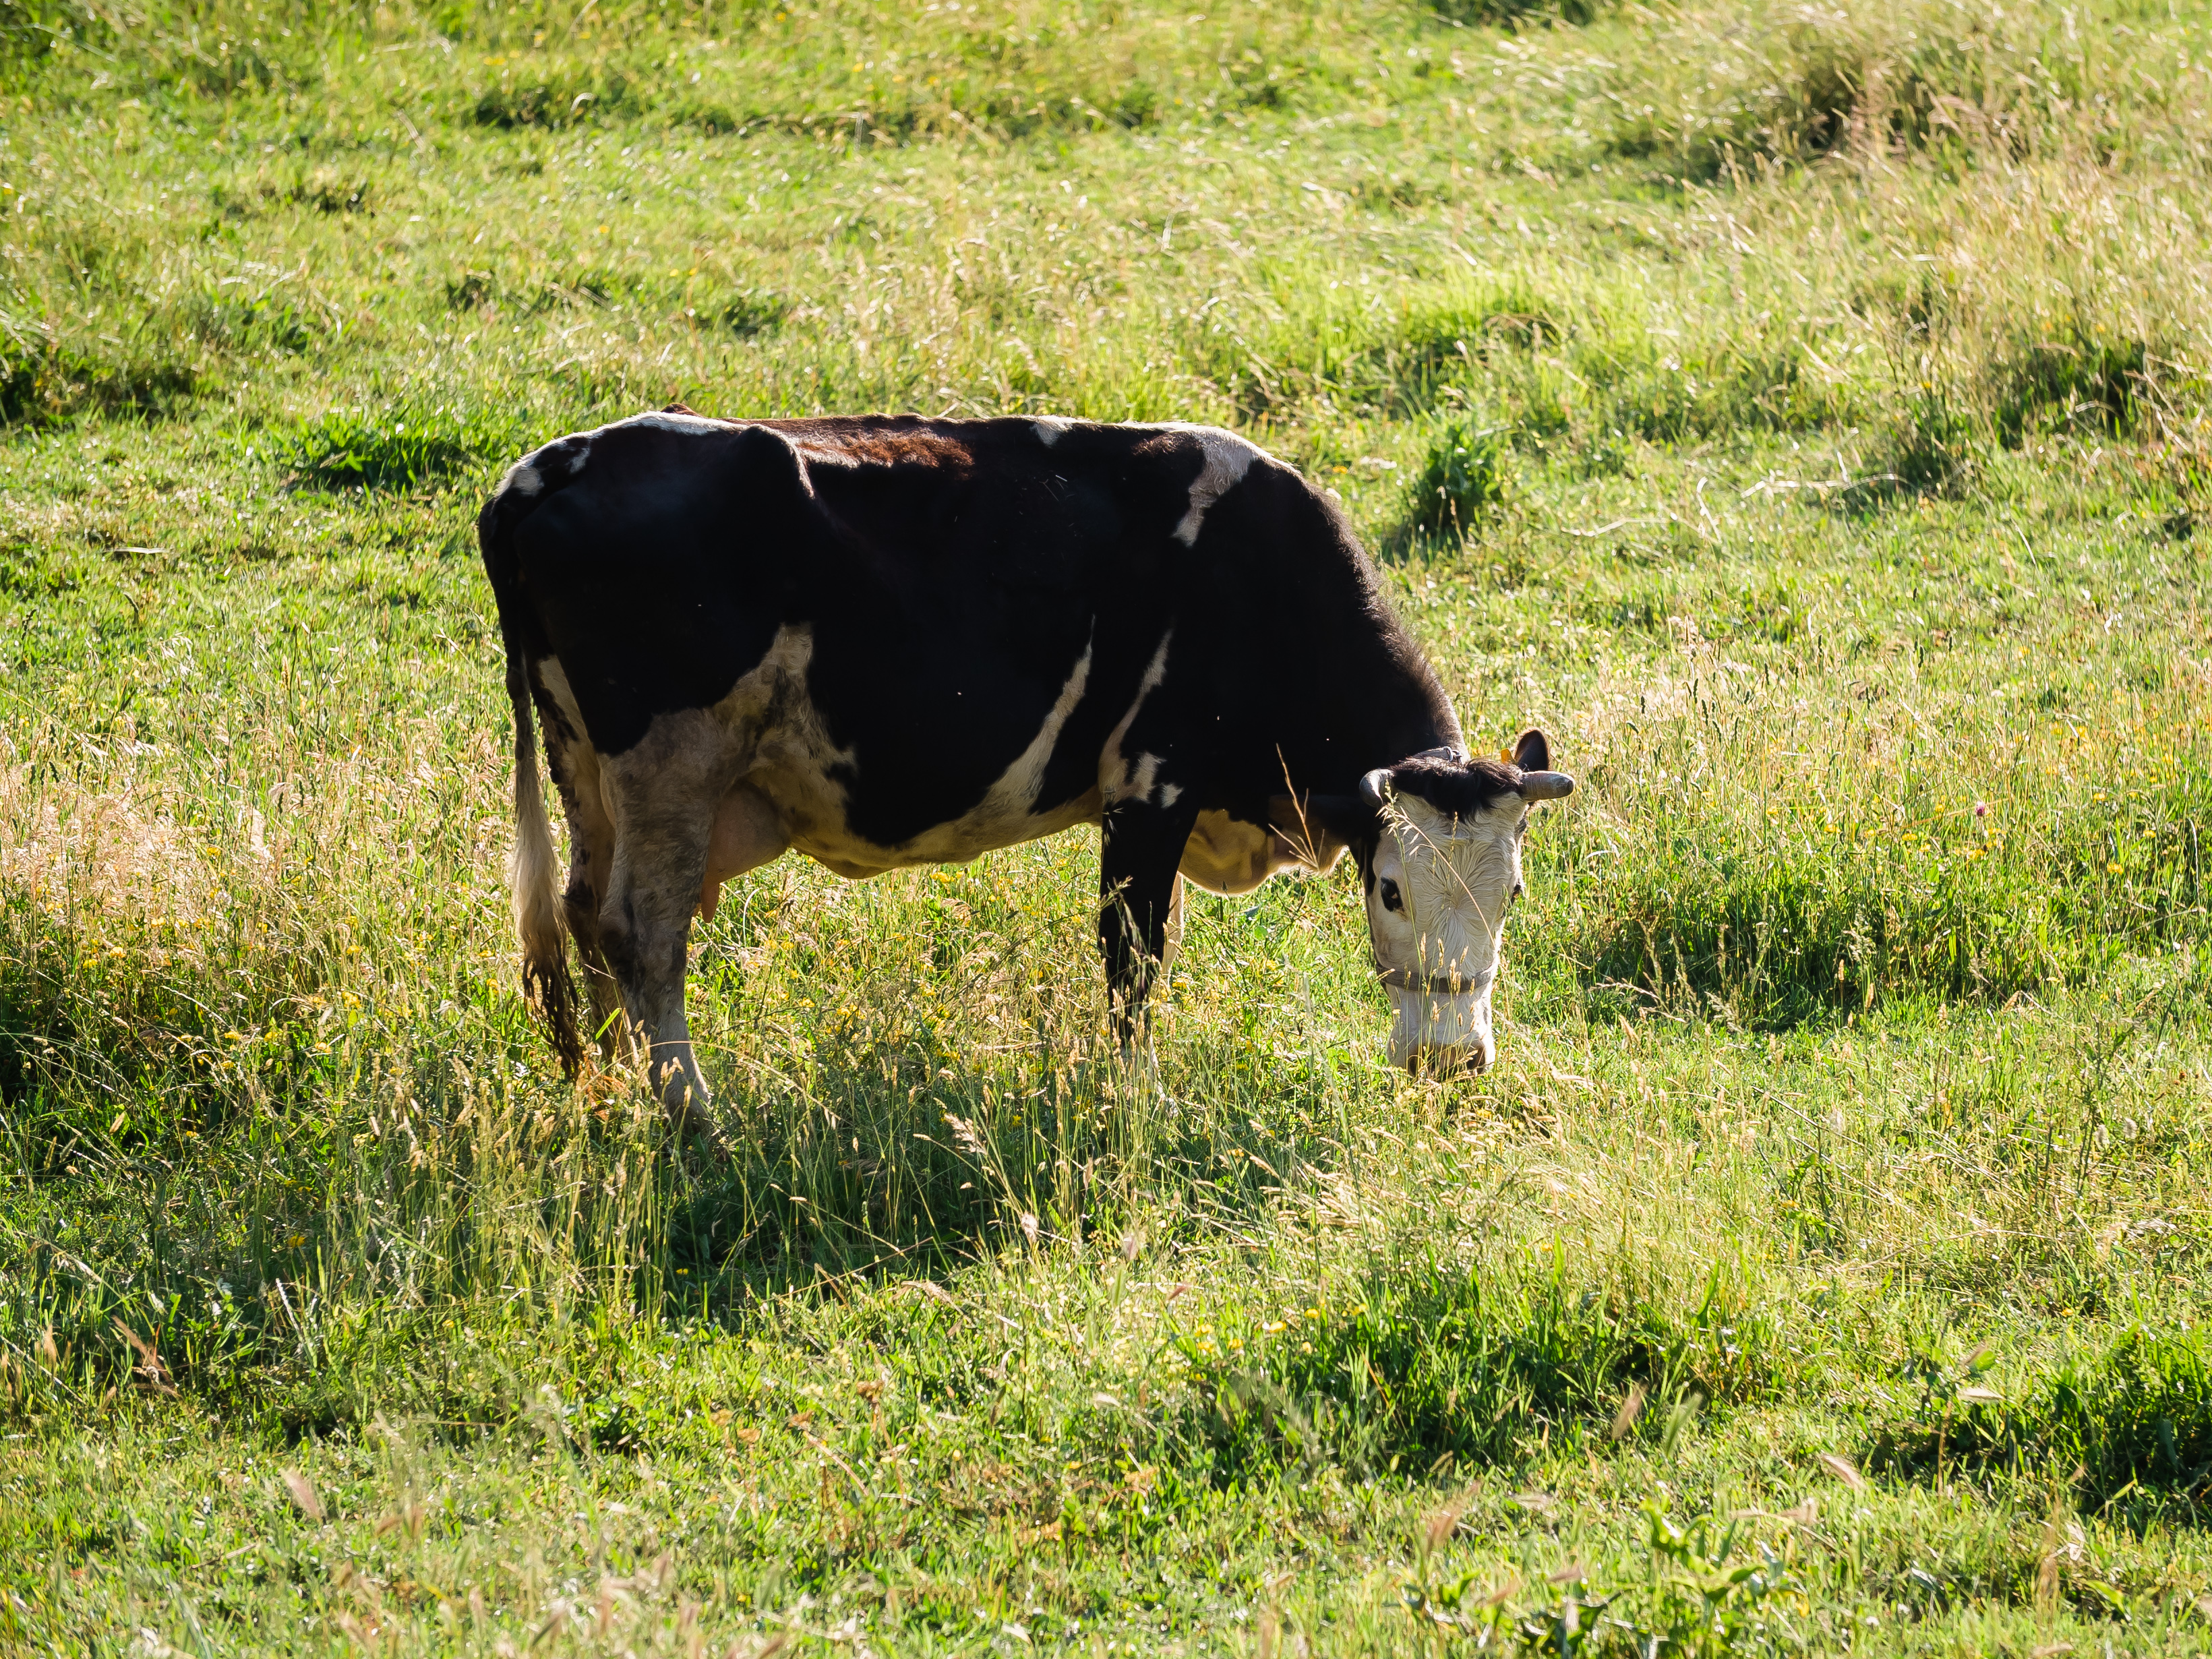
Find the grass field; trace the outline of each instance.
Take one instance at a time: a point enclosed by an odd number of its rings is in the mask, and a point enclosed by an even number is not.
[[[0,1651],[36,1653],[1346,1652],[2179,1654],[2212,1650],[2212,15],[2181,3],[1711,5],[963,0],[896,5],[0,1]],[[504,462],[530,443],[678,398],[713,414],[1036,411],[1232,424],[1340,495],[1480,744],[1540,723],[1583,787],[1532,829],[1492,1073],[1449,1085],[1394,1074],[1349,872],[1199,903],[1146,1060],[1118,1064],[1092,951],[1095,837],[850,886],[793,856],[738,882],[695,939],[692,1019],[733,1128],[729,1159],[671,1145],[631,1077],[565,1084],[523,1013],[506,909],[507,712],[472,514]]]

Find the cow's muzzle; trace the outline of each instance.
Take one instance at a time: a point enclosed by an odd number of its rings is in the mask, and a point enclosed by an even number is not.
[[[1383,969],[1377,965],[1378,979],[1393,992],[1398,1012],[1389,1045],[1391,1059],[1415,1075],[1442,1079],[1467,1077],[1486,1070],[1495,1054],[1488,999],[1495,969],[1470,976],[1451,972],[1429,974],[1406,968]]]
[[[1486,1070],[1492,1058],[1491,1046],[1485,1042],[1450,1047],[1422,1046],[1414,1049],[1407,1060],[1407,1068],[1412,1076],[1448,1079],[1478,1075]]]

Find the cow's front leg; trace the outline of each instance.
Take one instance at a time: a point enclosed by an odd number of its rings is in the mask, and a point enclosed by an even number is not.
[[[1181,913],[1178,866],[1196,818],[1196,805],[1164,807],[1133,800],[1115,804],[1104,815],[1102,842],[1100,939],[1105,962],[1117,1038],[1126,1046],[1134,1038],[1156,979],[1170,960],[1180,939]]]

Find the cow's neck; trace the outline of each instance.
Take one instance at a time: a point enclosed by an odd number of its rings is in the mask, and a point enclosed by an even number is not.
[[[1300,787],[1339,793],[1352,789],[1366,772],[1438,747],[1464,748],[1460,723],[1431,665],[1395,616],[1363,617],[1357,629],[1346,629],[1343,617],[1316,617],[1310,637],[1324,642],[1309,658],[1304,717],[1301,730],[1283,744],[1282,760]]]

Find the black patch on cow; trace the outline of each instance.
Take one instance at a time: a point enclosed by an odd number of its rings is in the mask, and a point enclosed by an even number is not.
[[[1391,785],[1397,793],[1413,795],[1443,812],[1461,818],[1473,817],[1507,796],[1517,796],[1521,778],[1520,768],[1490,759],[1467,761],[1444,756],[1420,756],[1391,769]]]
[[[558,656],[595,749],[618,755],[639,742],[656,714],[714,704],[764,655],[779,627],[777,583],[755,569],[754,549],[819,543],[828,535],[790,443],[757,426],[691,434],[643,426],[615,426],[592,435],[586,463],[525,504],[511,538],[520,588],[537,628],[532,656]]]
[[[1175,538],[1217,435],[1184,429],[1070,423],[1046,447],[1030,421],[949,422],[908,416],[787,421],[681,428],[647,418],[562,441],[533,456],[541,489],[503,491],[484,514],[485,561],[511,641],[530,658],[560,657],[593,747],[614,756],[637,744],[656,714],[719,702],[787,625],[811,632],[808,700],[852,766],[842,774],[849,832],[891,848],[969,811],[1036,737],[1087,648],[1092,653],[1081,698],[1063,724],[1031,810],[1047,815],[1097,787],[1103,748],[1170,633],[1165,682],[1148,696],[1121,748],[1131,765],[1149,752],[1182,805],[1266,823],[1269,799],[1286,791],[1354,793],[1364,771],[1460,738],[1441,685],[1383,599],[1375,570],[1338,508],[1294,471],[1261,456],[1206,509],[1193,547]]]

